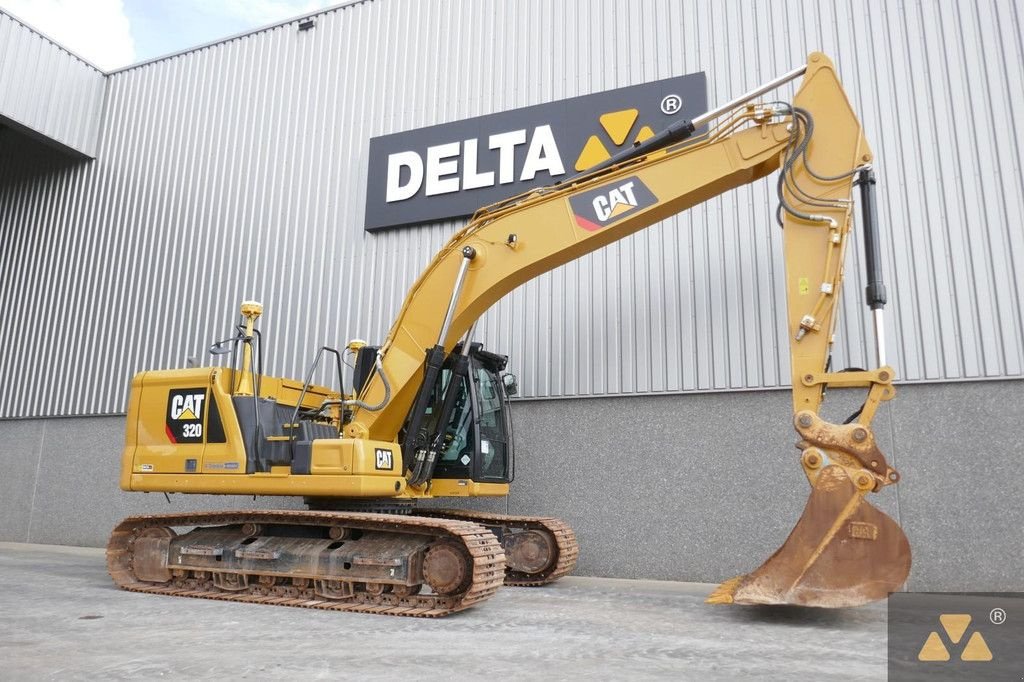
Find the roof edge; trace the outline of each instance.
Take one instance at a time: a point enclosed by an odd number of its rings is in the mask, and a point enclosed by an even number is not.
[[[279,21],[253,29],[241,32],[194,46],[121,67],[104,73],[108,76],[117,74],[183,55],[271,30],[309,18],[315,17],[333,12],[353,6],[371,2],[375,0],[347,0],[341,3]]]
[[[0,7],[0,14],[5,15],[28,30],[36,34],[57,48],[83,63],[89,67],[103,75],[107,75],[108,73],[89,60],[85,58],[61,44],[45,33],[3,7]]]

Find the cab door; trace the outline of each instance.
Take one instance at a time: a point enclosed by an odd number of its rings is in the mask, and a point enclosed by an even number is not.
[[[477,351],[470,355],[468,377],[457,378],[460,384],[454,388],[459,392],[447,427],[445,447],[439,454],[434,478],[470,479],[476,482],[506,483],[511,481],[513,472],[513,447],[509,403],[499,373],[498,364],[491,359],[492,354]],[[448,384],[452,379],[452,372],[444,369],[434,408],[439,409],[440,400],[449,388]]]

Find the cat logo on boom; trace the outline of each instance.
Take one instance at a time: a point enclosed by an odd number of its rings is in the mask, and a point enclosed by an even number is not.
[[[636,176],[632,176],[571,197],[569,201],[577,225],[587,231],[597,231],[625,217],[656,204],[658,200],[648,187]]]
[[[597,217],[603,222],[614,216],[620,215],[632,208],[636,208],[637,202],[633,190],[634,182],[628,182],[611,190],[607,196],[602,195],[595,197],[592,203]]]
[[[167,411],[165,429],[166,434],[171,443],[203,443],[203,412],[207,397],[206,388],[192,388],[171,390],[168,395]]]

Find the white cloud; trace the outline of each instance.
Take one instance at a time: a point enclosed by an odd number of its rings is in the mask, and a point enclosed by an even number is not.
[[[66,48],[105,70],[112,70],[134,62],[136,53],[129,20],[125,14],[122,0],[91,0],[87,3],[80,0],[0,0],[0,7],[26,22]]]

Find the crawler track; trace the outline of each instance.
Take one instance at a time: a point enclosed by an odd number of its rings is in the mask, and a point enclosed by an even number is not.
[[[416,512],[423,516],[473,522],[484,526],[536,530],[546,533],[554,542],[557,549],[557,555],[554,562],[544,571],[534,574],[515,571],[510,568],[506,570],[504,584],[512,586],[539,586],[551,583],[572,572],[576,565],[579,554],[579,549],[575,534],[571,527],[562,520],[551,517],[518,516],[465,510],[444,509],[436,510],[421,509]]]
[[[269,511],[238,511],[138,516],[126,518],[113,530],[106,552],[108,570],[116,585],[125,590],[157,594],[367,613],[421,617],[439,617],[469,608],[489,599],[502,584],[505,572],[505,557],[496,536],[484,527],[466,520],[349,512]],[[196,577],[194,570],[165,583],[146,582],[136,578],[133,569],[133,544],[145,529],[196,526],[220,526],[248,523],[327,527],[339,525],[377,531],[433,535],[462,546],[471,558],[472,568],[465,588],[452,595],[398,593],[384,591],[378,594],[362,589],[356,589],[351,596],[340,599],[326,598],[315,593],[312,587],[289,585],[251,585],[244,591],[225,591],[216,587],[209,576]]]

